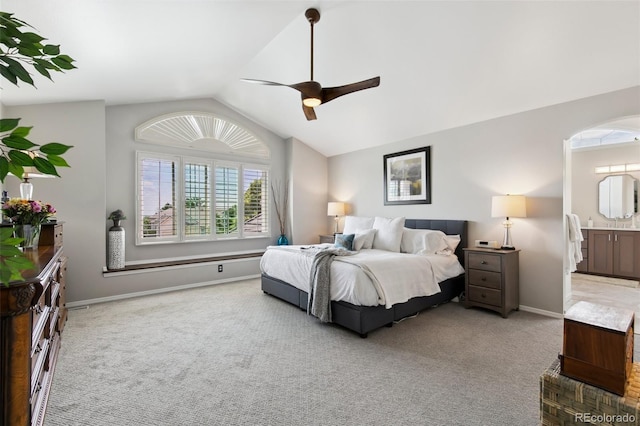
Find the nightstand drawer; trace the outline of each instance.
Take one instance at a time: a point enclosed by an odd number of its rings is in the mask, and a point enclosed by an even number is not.
[[[501,281],[502,275],[498,272],[493,272],[474,269],[470,269],[468,272],[469,276],[469,284],[471,285],[490,288],[497,289],[501,289]]]
[[[500,290],[491,289],[484,287],[480,287],[469,285],[468,295],[467,296],[469,301],[490,305],[495,306],[502,306],[502,295]]]
[[[474,269],[479,269],[487,271],[500,272],[502,271],[501,264],[501,256],[497,255],[482,253],[468,253],[468,267]]]

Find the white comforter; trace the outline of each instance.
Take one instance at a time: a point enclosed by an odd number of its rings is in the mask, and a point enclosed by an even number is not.
[[[388,308],[397,303],[403,303],[414,297],[431,295],[440,292],[439,282],[460,275],[464,270],[455,255],[417,255],[391,252],[383,250],[371,249],[361,251],[351,256],[335,257],[331,269],[331,300],[344,301],[357,305],[366,306],[384,305]],[[286,282],[304,291],[309,292],[309,284],[310,270],[313,257],[306,254],[302,246],[270,246],[261,259],[261,269],[263,273]]]

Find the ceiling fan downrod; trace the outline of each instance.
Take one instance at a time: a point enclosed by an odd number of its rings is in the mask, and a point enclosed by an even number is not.
[[[314,81],[314,24],[320,20],[320,14],[318,10],[314,8],[306,9],[305,15],[310,24],[311,28],[311,40],[310,71],[310,81]]]

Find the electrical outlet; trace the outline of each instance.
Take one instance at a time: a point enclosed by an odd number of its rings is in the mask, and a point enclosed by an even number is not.
[[[223,272],[223,265],[221,264],[219,265],[218,266],[218,271],[219,273]]]

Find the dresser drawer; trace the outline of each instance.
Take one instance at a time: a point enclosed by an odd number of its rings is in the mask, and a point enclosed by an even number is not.
[[[33,376],[36,369],[41,369],[45,359],[48,346],[48,339],[44,335],[44,329],[39,337],[37,342],[32,346],[31,351],[31,372]],[[38,374],[36,371],[35,378]]]
[[[496,289],[501,289],[501,280],[502,276],[501,273],[474,269],[469,269],[468,272],[469,276],[468,280],[470,285],[485,287]]]
[[[43,338],[34,348],[31,359],[31,392],[32,394],[36,392],[39,379],[42,377],[44,371],[46,370],[45,365],[47,360],[49,348],[49,339]]]
[[[496,272],[501,272],[501,258],[499,255],[495,255],[483,253],[469,253],[468,258],[469,263],[467,266],[472,269],[477,269]]]
[[[469,301],[474,302],[495,306],[502,306],[502,294],[500,290],[491,289],[484,287],[480,287],[469,285],[468,297]]]
[[[35,346],[43,334],[46,333],[45,336],[48,337],[48,330],[45,331],[47,324],[48,326],[49,313],[50,309],[46,302],[47,293],[43,293],[36,304],[33,307],[31,311],[32,319],[32,345]]]

